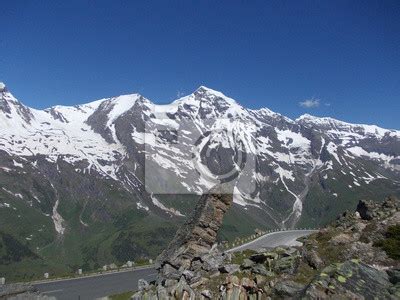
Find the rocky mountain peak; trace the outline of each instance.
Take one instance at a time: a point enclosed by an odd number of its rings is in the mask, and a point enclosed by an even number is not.
[[[0,82],[0,112],[2,112],[5,118],[3,121],[9,124],[22,122],[23,123],[29,124],[34,117],[30,108],[24,105],[15,98],[3,82]]]
[[[356,152],[362,149],[356,146],[362,145],[361,148],[367,148],[369,153],[370,152],[382,153],[382,150],[378,150],[379,146],[388,143],[398,144],[400,140],[400,130],[386,129],[382,128],[376,125],[358,124],[349,123],[328,117],[317,117],[306,114],[295,120],[300,125],[313,130],[316,131],[322,132],[327,135],[332,139],[338,142],[340,141],[341,145],[346,147],[355,146],[351,151]],[[369,155],[363,152],[364,157]]]
[[[223,97],[227,97],[224,94],[219,91],[209,88],[205,86],[202,85],[200,86],[196,89],[194,93],[205,93],[217,95],[221,97],[221,96]]]
[[[205,102],[209,102],[213,104],[217,102],[224,102],[228,104],[229,105],[239,105],[235,100],[227,96],[221,92],[212,89],[204,86],[200,86],[192,95],[194,96],[194,99],[200,101]]]
[[[6,91],[6,85],[2,82],[0,82],[0,92]]]
[[[298,118],[296,120],[298,123],[305,124],[325,125],[330,126],[344,126],[349,125],[351,124],[329,117],[318,117],[307,113],[302,115]]]

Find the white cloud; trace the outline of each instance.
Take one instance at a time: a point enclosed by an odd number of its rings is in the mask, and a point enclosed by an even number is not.
[[[312,98],[311,99],[307,99],[303,101],[299,102],[299,104],[301,107],[310,108],[315,108],[320,106],[320,99],[316,99]]]

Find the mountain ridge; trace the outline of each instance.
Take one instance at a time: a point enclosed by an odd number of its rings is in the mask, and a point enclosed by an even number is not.
[[[152,105],[161,107],[166,106],[171,106],[176,103],[178,103],[189,96],[194,94],[199,91],[203,90],[212,93],[216,96],[225,98],[233,101],[233,103],[249,111],[258,112],[260,113],[265,111],[269,114],[281,116],[293,122],[297,122],[305,119],[312,120],[330,121],[335,123],[339,123],[344,125],[361,126],[370,126],[380,130],[395,132],[400,135],[400,129],[390,128],[385,128],[376,124],[362,123],[353,123],[327,116],[317,116],[305,113],[294,119],[290,118],[272,110],[267,107],[262,107],[254,109],[246,108],[234,99],[227,96],[221,92],[203,85],[200,85],[194,92],[188,95],[184,96],[165,104],[157,104],[139,93],[132,93],[117,95],[99,99],[86,101],[82,104],[68,105],[57,104],[43,109],[38,109],[25,105],[13,96],[16,101],[24,106],[37,111],[49,111],[59,109],[66,109],[86,107],[97,107],[101,103],[108,100],[116,100],[121,97],[130,97],[134,96],[141,97],[149,101]],[[7,92],[12,95],[6,84],[0,81],[0,92]]]

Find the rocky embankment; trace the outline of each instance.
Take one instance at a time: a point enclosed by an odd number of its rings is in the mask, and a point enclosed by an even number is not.
[[[56,300],[56,298],[40,294],[32,285],[20,283],[13,283],[11,284],[6,284],[0,285],[0,300]]]
[[[187,247],[182,239],[179,240],[179,247],[172,246],[169,254],[172,259],[168,262],[168,255],[163,254],[157,281],[151,284],[141,280],[139,284],[139,290],[131,299],[274,299],[278,298],[327,299],[400,299],[400,201],[395,198],[388,198],[381,204],[360,200],[356,212],[346,212],[333,223],[324,229],[301,240],[303,245],[298,247],[282,247],[229,254],[219,250],[216,246],[198,253],[191,251],[189,258],[185,255]],[[194,226],[190,221],[191,229],[204,226],[199,223]],[[210,214],[211,205],[208,210],[203,210],[201,214]],[[219,204],[222,198],[213,198]],[[176,260],[180,255],[186,259]],[[207,245],[211,245],[209,239]]]

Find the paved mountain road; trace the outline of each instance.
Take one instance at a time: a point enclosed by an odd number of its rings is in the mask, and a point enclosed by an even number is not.
[[[279,231],[270,233],[262,236],[252,241],[237,247],[228,250],[228,252],[235,252],[242,251],[246,249],[250,249],[255,250],[265,247],[289,246],[293,246],[299,244],[296,240],[301,237],[309,235],[317,231],[315,230],[290,230],[286,231]]]
[[[140,278],[150,281],[156,279],[156,270],[152,267],[124,271],[115,273],[110,273],[79,278],[37,283],[33,285],[41,292],[49,296],[53,296],[60,300],[90,300],[115,294],[131,291],[137,289],[137,283]],[[296,244],[296,240],[300,237],[308,235],[316,231],[314,230],[291,230],[287,231],[281,231],[270,233],[260,237],[255,240],[235,248],[228,251],[232,252],[241,251],[247,249],[251,249],[255,250],[264,247],[288,246]]]
[[[137,269],[126,271],[118,272],[72,279],[55,281],[35,284],[34,285],[39,291],[48,296],[52,296],[59,300],[90,300],[121,293],[136,290],[137,286],[138,280],[142,278],[148,281],[154,280],[156,277],[156,270],[152,267],[149,268]]]

